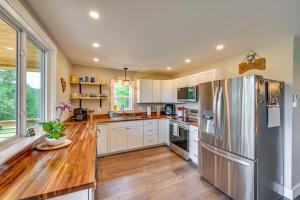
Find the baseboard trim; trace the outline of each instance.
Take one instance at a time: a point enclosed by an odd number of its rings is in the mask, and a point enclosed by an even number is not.
[[[300,194],[300,183],[299,183],[295,185],[292,189],[284,187],[284,197],[288,198],[288,199],[292,200],[299,196]]]
[[[300,195],[300,183],[296,184],[293,188],[293,199],[294,199]]]
[[[293,198],[293,190],[288,188],[284,187],[284,197],[289,199],[292,200]]]
[[[168,146],[168,145],[164,143],[160,143],[158,144],[149,146],[145,146],[138,148],[129,149],[121,151],[111,152],[102,154],[98,154],[97,157],[102,157],[118,154],[125,153],[135,151],[146,149],[155,147],[164,146]]]

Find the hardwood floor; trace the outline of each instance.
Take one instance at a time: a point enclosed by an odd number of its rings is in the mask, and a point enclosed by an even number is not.
[[[154,148],[105,157],[98,160],[98,177],[96,195],[96,199],[101,200],[112,200],[116,199],[127,200],[221,200],[228,199],[204,180],[200,178],[198,169],[189,162],[185,161],[169,150],[165,147],[157,147]]]

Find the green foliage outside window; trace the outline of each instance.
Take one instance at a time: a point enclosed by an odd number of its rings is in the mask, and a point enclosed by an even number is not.
[[[15,120],[16,118],[16,71],[12,70],[1,70],[0,73],[0,120]]]
[[[124,84],[117,82],[119,83],[115,83],[114,88],[114,104],[118,106],[119,110],[123,105],[125,109],[131,109],[131,85]]]
[[[13,70],[1,70],[0,73],[0,96],[1,94],[0,101],[0,121],[11,120],[15,120],[16,118],[16,104],[17,106],[16,99],[16,72]],[[29,85],[26,85],[26,100],[27,118],[34,118],[32,119],[40,118],[40,100],[41,98],[40,89],[31,88]]]

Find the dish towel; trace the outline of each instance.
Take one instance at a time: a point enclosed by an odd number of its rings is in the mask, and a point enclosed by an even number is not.
[[[179,136],[178,133],[178,126],[175,122],[173,125],[173,135],[177,137]]]

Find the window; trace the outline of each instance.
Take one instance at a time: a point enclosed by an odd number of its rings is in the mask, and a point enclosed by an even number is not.
[[[112,81],[112,110],[116,104],[117,107],[120,112],[122,106],[124,106],[124,110],[133,110],[133,82],[122,83],[124,82],[122,81]]]
[[[27,38],[26,43],[26,128],[34,127],[34,126],[42,121],[42,103],[41,105],[42,99],[42,76],[41,78],[42,73],[44,56],[44,51],[34,43],[31,39]]]
[[[44,77],[44,57],[45,53],[43,49],[38,46],[25,32],[0,13],[0,143],[6,142],[26,133],[26,129],[35,126],[44,119],[44,96],[42,95],[44,91]],[[25,59],[22,59],[21,55],[19,50],[24,50],[25,54]],[[25,112],[25,116],[21,114]]]
[[[17,52],[17,31],[4,21],[0,17],[0,142],[7,140],[16,136],[17,134],[17,122],[16,118],[17,114]]]

